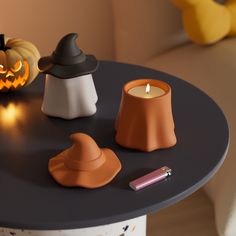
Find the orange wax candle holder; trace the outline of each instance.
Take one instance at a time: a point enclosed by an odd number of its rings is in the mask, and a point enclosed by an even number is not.
[[[115,125],[116,131],[116,142],[120,145],[127,148],[137,149],[143,151],[150,152],[159,149],[173,147],[177,141],[174,129],[175,126],[173,118],[171,102],[171,87],[163,81],[151,79],[139,79],[127,83],[123,86],[122,97],[118,114]],[[129,94],[129,90],[138,86],[143,86],[148,84],[157,87],[165,91],[164,95],[149,98],[141,97]]]

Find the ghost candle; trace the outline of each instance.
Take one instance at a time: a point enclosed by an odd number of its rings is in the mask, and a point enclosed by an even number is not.
[[[126,83],[123,88],[121,102],[115,126],[116,130],[116,142],[122,146],[148,152],[161,148],[167,148],[176,145],[176,138],[174,130],[174,123],[171,104],[171,87],[166,83],[162,81],[150,79],[140,79]]]
[[[98,66],[98,62],[93,55],[87,55],[82,52],[77,45],[76,40],[79,35],[72,33],[63,37],[58,44],[56,49],[51,56],[41,58],[38,63],[39,69],[46,74],[46,79],[42,110],[46,115],[68,119],[93,115],[96,111],[96,103],[98,98],[91,73],[95,72]]]

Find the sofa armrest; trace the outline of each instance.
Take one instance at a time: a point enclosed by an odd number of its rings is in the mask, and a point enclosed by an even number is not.
[[[236,112],[235,106],[236,96],[236,62],[235,58],[236,52],[236,38],[230,38],[222,41],[214,45],[208,47],[195,45],[190,43],[189,44],[170,51],[161,55],[155,57],[146,63],[147,66],[159,70],[167,72],[190,82],[203,90],[213,98],[220,106],[223,110],[229,123],[231,144],[230,145],[227,157],[223,165],[219,171],[205,187],[206,191],[214,203],[216,223],[219,234],[223,236],[236,236],[236,173],[235,169],[236,165]]]

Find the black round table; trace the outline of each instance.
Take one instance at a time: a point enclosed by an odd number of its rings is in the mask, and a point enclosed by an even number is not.
[[[44,82],[44,76],[40,75],[34,83],[21,91],[0,94],[0,109],[1,113],[0,124],[0,226],[5,227],[46,230],[47,229],[70,229],[101,225],[121,221],[150,213],[171,205],[186,197],[201,187],[214,175],[221,165],[226,155],[229,141],[229,132],[225,116],[213,100],[200,90],[188,83],[175,77],[161,72],[138,66],[111,62],[101,62],[98,70],[94,75],[94,80],[98,95],[97,112],[94,116],[67,121],[62,119],[46,117],[41,111]],[[149,153],[125,149],[115,143],[115,138],[114,122],[118,111],[121,95],[122,86],[129,80],[146,77],[162,80],[168,82],[172,88],[173,94],[172,99],[177,145],[173,148],[154,151]],[[51,177],[47,170],[48,160],[72,144],[68,135],[76,132],[83,132],[92,136],[97,142],[100,147],[109,147],[117,154],[122,164],[122,170],[110,184],[102,188],[91,190],[79,188],[64,188],[58,185]],[[137,192],[133,191],[128,185],[129,181],[162,166],[169,166],[174,174],[166,180],[153,185]]]

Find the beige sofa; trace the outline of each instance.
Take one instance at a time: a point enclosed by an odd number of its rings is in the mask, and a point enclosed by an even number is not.
[[[53,0],[49,1],[45,0],[38,1],[24,0],[20,1],[14,0],[2,3],[2,10],[0,15],[1,31],[10,36],[16,36],[30,40],[37,45],[42,55],[49,54],[61,36],[69,32],[79,32],[79,44],[84,51],[96,54],[98,58],[103,59],[114,60],[143,65],[167,72],[195,84],[215,99],[224,111],[228,119],[231,133],[231,143],[226,161],[218,173],[204,188],[214,204],[216,224],[219,235],[236,236],[236,170],[236,148],[236,113],[235,109],[236,71],[236,38],[226,39],[212,46],[198,46],[189,41],[183,30],[179,11],[171,4],[170,0],[81,0]]]

